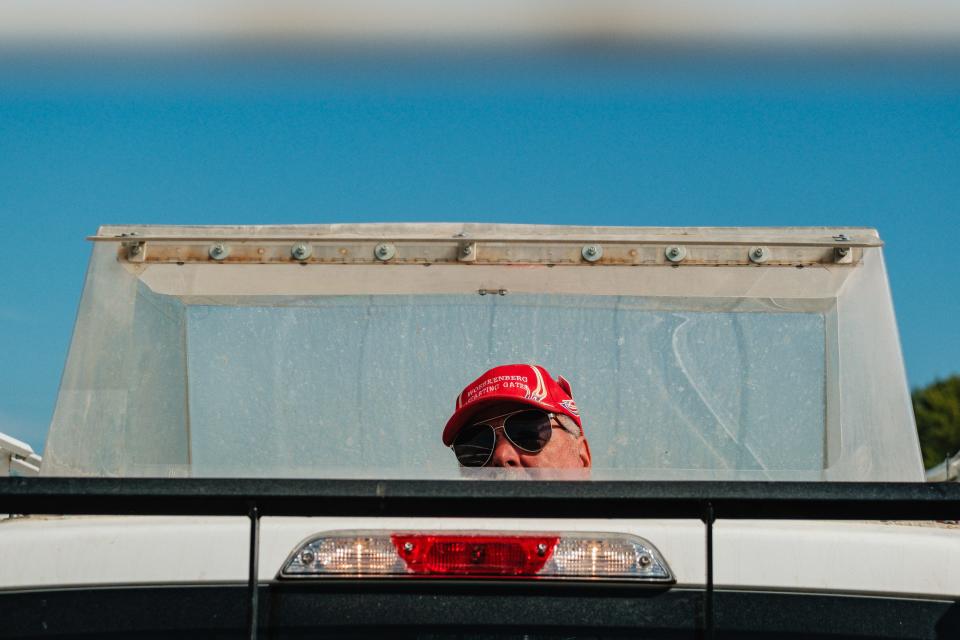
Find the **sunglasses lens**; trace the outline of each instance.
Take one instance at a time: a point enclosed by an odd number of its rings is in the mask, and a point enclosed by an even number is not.
[[[495,439],[494,429],[490,425],[479,424],[463,428],[457,436],[453,444],[453,450],[460,464],[466,467],[481,467],[488,461],[494,447]]]
[[[504,429],[509,439],[518,447],[528,452],[534,453],[542,450],[550,440],[552,432],[552,428],[549,415],[542,411],[532,410],[521,412],[508,417],[504,424]]]

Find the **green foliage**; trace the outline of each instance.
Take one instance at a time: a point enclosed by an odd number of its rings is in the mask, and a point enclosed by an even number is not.
[[[925,465],[929,468],[943,462],[947,456],[956,453],[960,448],[960,375],[954,375],[944,380],[938,380],[926,387],[914,390],[912,394],[913,405],[916,418],[917,428]]]

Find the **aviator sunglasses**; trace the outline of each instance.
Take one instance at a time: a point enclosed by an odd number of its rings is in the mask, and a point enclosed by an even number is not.
[[[491,418],[466,426],[461,430],[452,444],[452,448],[460,464],[465,467],[483,467],[490,461],[495,447],[496,439],[496,431],[501,429],[509,442],[517,448],[528,453],[540,453],[550,440],[553,429],[552,420],[556,414],[534,409],[526,409]]]

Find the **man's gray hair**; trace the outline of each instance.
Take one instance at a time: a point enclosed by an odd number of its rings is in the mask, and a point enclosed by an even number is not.
[[[581,430],[573,419],[566,415],[558,413],[555,416],[560,425],[568,432],[575,437],[581,437]]]

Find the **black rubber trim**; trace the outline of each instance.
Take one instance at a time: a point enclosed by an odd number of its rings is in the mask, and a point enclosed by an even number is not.
[[[0,478],[0,513],[43,514],[234,515],[247,515],[254,504],[262,516],[384,516],[589,518],[702,517],[709,503],[715,518],[858,519],[960,519],[960,483],[701,482],[581,481],[417,481],[258,479],[78,478],[10,478]]]
[[[260,636],[266,638],[348,637],[489,638],[582,638],[627,637],[702,638],[701,590],[633,588],[615,585],[585,584],[407,582],[403,583],[343,582],[318,585],[286,584],[260,587]],[[232,638],[245,636],[246,592],[245,585],[73,589],[0,592],[0,638],[180,637]],[[960,605],[957,601],[716,590],[715,595],[716,638],[878,638],[955,639],[960,637]]]

